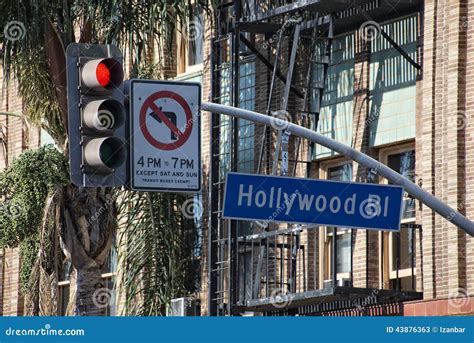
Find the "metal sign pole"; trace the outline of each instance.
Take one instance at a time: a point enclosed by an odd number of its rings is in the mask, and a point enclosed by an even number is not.
[[[388,180],[397,185],[404,187],[405,191],[454,224],[470,235],[474,237],[474,223],[463,215],[450,207],[437,198],[406,178],[385,165],[359,151],[309,129],[288,122],[287,130],[295,135],[309,140],[326,147],[343,155],[360,164],[373,169]],[[202,102],[202,110],[217,113],[233,116],[269,126],[271,125],[274,118],[263,114],[247,110],[206,102]]]

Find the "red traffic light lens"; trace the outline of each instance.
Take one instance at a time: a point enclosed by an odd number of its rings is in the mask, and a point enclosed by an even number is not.
[[[123,68],[121,63],[117,60],[113,58],[98,58],[89,60],[85,63],[81,69],[81,78],[82,84],[89,89],[99,92],[106,90],[110,91],[121,86],[123,79]]]
[[[109,67],[104,63],[100,63],[97,65],[96,72],[96,77],[98,82],[102,87],[106,88],[109,84],[111,80],[111,75]]]

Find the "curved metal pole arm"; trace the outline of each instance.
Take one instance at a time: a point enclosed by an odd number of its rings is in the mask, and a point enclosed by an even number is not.
[[[363,153],[323,135],[311,130],[292,123],[288,123],[285,128],[293,134],[311,141],[326,147],[343,155],[360,164],[373,169],[392,183],[403,187],[406,192],[419,200],[434,211],[466,232],[470,235],[474,237],[474,223],[460,213],[450,207],[437,198],[406,178],[385,165]],[[201,108],[206,111],[223,114],[244,119],[269,126],[277,119],[277,118],[255,112],[238,108],[207,102],[203,102]]]

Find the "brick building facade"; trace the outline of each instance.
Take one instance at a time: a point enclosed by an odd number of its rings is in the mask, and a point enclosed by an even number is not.
[[[471,193],[472,170],[469,166],[472,142],[472,114],[469,107],[469,73],[471,61],[470,50],[474,4],[468,1],[418,2],[413,7],[398,7],[375,1],[367,5],[372,25],[385,32],[412,60],[413,65],[379,32],[374,36],[368,36],[364,28],[369,20],[360,14],[347,26],[336,16],[329,74],[326,84],[318,131],[331,136],[390,166],[468,217],[474,217],[469,199]],[[325,309],[311,309],[311,304],[325,301],[317,297],[300,303],[296,299],[311,290],[322,290],[330,277],[331,231],[327,228],[307,228],[300,233],[298,239],[307,252],[302,267],[298,267],[297,276],[305,275],[303,285],[288,293],[283,306],[259,307],[252,304],[271,302],[271,296],[262,289],[267,281],[263,276],[260,291],[241,301],[239,310],[257,313],[336,315],[443,315],[473,312],[473,278],[474,272],[472,246],[473,238],[458,229],[450,222],[406,194],[401,234],[360,230],[338,230],[337,235],[342,244],[337,276],[338,282],[348,282],[351,287],[370,290],[366,298],[382,290],[395,290],[419,293],[418,301],[396,296],[385,304],[366,305],[363,312],[351,303],[333,311],[330,303]],[[366,168],[318,147],[309,162],[305,157],[309,146],[304,143],[300,148],[296,176],[305,177],[307,162],[311,163],[311,177],[340,179],[347,172],[349,176],[341,179],[362,182],[388,183],[381,177],[372,177]],[[266,113],[272,71],[253,52],[252,56],[255,66],[254,111]],[[276,59],[275,34],[249,34],[257,50],[273,63]],[[208,312],[208,262],[203,258],[201,313]],[[291,37],[284,36],[279,68],[286,75],[291,51]],[[267,157],[262,173],[270,173],[276,138],[274,131],[264,149]],[[298,112],[301,108],[301,100],[291,92],[289,109],[293,121],[299,122]],[[262,128],[256,125],[254,132],[254,173],[257,167]],[[272,109],[279,110],[284,84],[276,81]],[[302,53],[295,65],[294,82],[307,69],[305,57]],[[324,121],[327,108],[336,108],[332,114],[333,124]],[[295,157],[296,138],[290,137],[290,155]],[[241,25],[248,29],[252,20],[245,16]],[[225,275],[222,290],[226,295],[229,279]],[[251,268],[248,279],[256,277],[256,269]],[[250,58],[244,51],[241,63]],[[224,296],[224,307],[228,305],[229,297]],[[275,22],[262,20],[262,25]],[[290,158],[290,171],[295,164]],[[270,230],[284,229],[281,225]],[[263,263],[263,269],[272,267]],[[211,72],[205,67],[203,74]],[[216,101],[210,97],[204,101]],[[255,228],[252,234],[260,233]]]
[[[9,87],[5,87],[3,91],[0,103],[0,170],[2,170],[7,166],[26,149],[39,147],[40,142],[40,131],[36,128],[25,121],[21,115],[23,106],[21,101],[16,92],[16,86],[13,81]],[[23,315],[23,297],[20,291],[20,276],[19,271],[20,265],[20,261],[18,248],[0,250],[0,315]],[[0,67],[0,82],[3,82],[3,75]]]

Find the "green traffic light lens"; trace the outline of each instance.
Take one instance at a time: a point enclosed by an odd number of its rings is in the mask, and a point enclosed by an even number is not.
[[[119,166],[124,163],[125,157],[125,151],[123,142],[121,140],[114,137],[111,137],[105,140],[104,140],[100,147],[100,151],[99,152],[101,161],[108,167],[113,169]]]
[[[114,152],[111,146],[107,144],[105,144],[101,147],[100,154],[101,159],[107,167],[112,167],[114,160]]]

